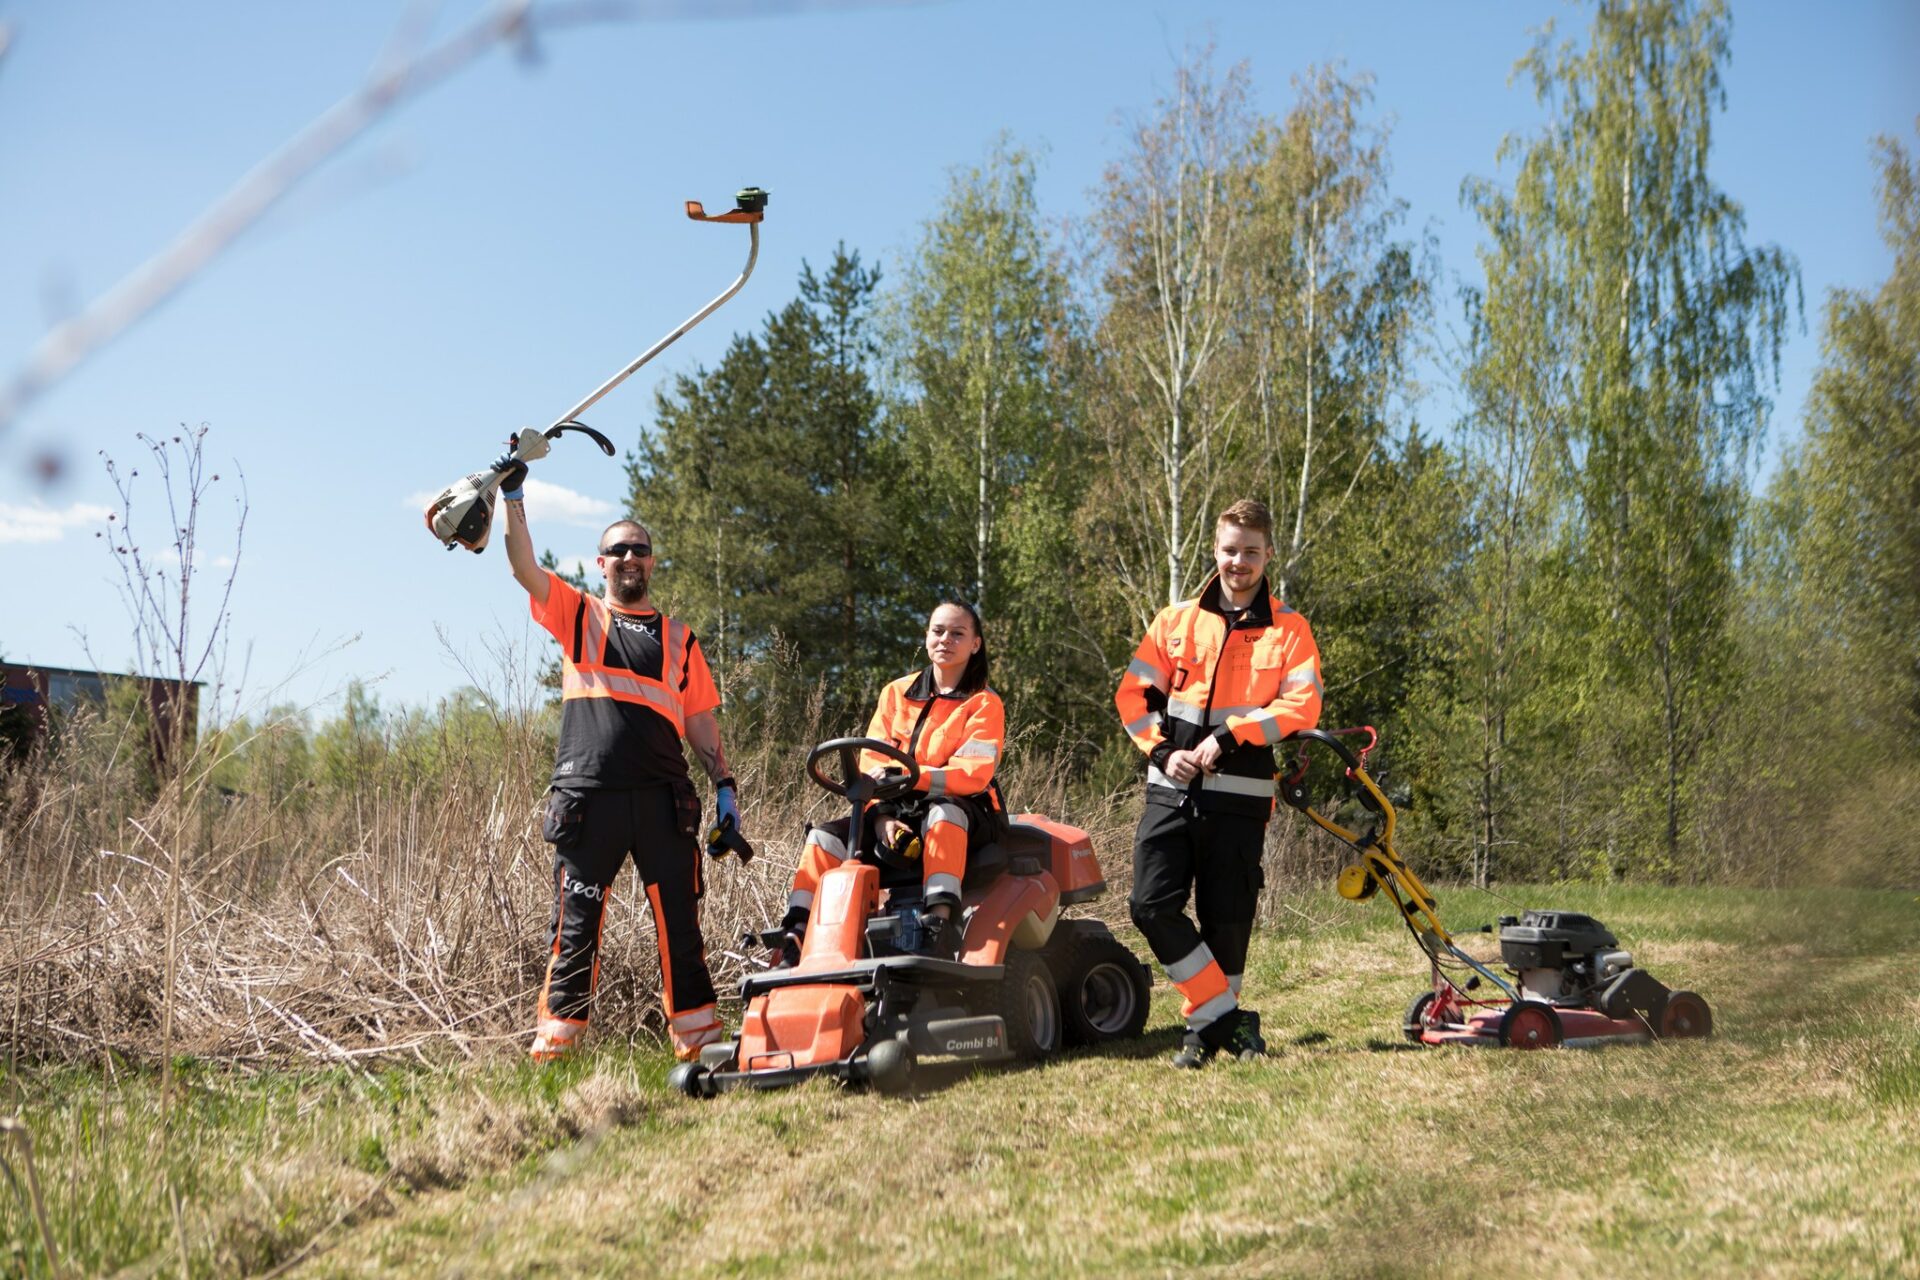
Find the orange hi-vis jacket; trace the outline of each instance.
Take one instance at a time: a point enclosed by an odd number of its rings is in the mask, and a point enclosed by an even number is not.
[[[1287,733],[1317,725],[1322,697],[1318,650],[1306,619],[1269,593],[1263,580],[1250,606],[1230,623],[1222,607],[1217,573],[1197,597],[1163,608],[1150,625],[1116,691],[1115,704],[1129,736],[1149,758],[1148,802],[1176,806],[1191,799],[1200,810],[1269,815],[1276,795],[1274,747]],[[1210,735],[1218,738],[1224,752],[1217,770],[1182,786],[1162,772],[1169,754],[1196,747]]]
[[[922,769],[915,789],[931,797],[980,795],[989,788],[1004,743],[1004,707],[998,695],[988,688],[970,694],[938,692],[931,667],[889,683],[882,691],[866,736],[886,741],[912,756]],[[862,766],[869,769],[893,764],[875,753],[863,753]]]
[[[997,694],[987,688],[970,693],[939,693],[931,666],[914,676],[900,678],[883,688],[867,736],[890,742],[912,756],[921,767],[915,790],[926,794],[930,801],[925,821],[924,884],[927,902],[960,901],[973,815],[959,797],[979,797],[974,803],[997,809],[997,795],[990,787],[1004,740],[1004,708]],[[873,753],[863,755],[867,769],[892,763]]]

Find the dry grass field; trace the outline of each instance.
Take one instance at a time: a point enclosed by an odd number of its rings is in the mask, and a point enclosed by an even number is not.
[[[914,1097],[893,1100],[825,1085],[695,1103],[664,1090],[669,1057],[645,1037],[606,1036],[585,1060],[541,1071],[500,1052],[426,1053],[424,1062],[240,1071],[199,1061],[183,1066],[178,1103],[162,1121],[152,1071],[38,1067],[11,1073],[8,1088],[35,1141],[35,1168],[66,1273],[193,1274],[299,1274],[1052,1275],[1915,1275],[1920,1262],[1920,915],[1911,894],[1564,887],[1501,890],[1508,898],[1594,911],[1664,980],[1702,990],[1717,1008],[1712,1040],[1540,1054],[1408,1049],[1395,1034],[1400,1007],[1422,979],[1414,949],[1384,907],[1357,908],[1323,892],[1274,896],[1279,925],[1257,938],[1247,996],[1266,1013],[1274,1056],[1191,1074],[1168,1070],[1175,999],[1161,984],[1148,1037],[1118,1051],[1077,1053],[1036,1069],[926,1072]],[[5,1205],[6,1273],[49,1275],[23,1187]],[[1459,925],[1511,908],[1469,890],[1450,891],[1441,905]]]

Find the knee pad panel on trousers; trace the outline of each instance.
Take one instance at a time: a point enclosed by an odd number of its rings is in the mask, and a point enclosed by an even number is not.
[[[1163,965],[1172,962],[1189,953],[1200,941],[1198,932],[1179,905],[1130,903],[1129,907],[1132,923],[1139,929],[1155,956]]]

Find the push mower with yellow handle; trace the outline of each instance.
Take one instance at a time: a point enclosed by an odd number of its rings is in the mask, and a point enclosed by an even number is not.
[[[1592,1046],[1619,1041],[1700,1037],[1711,1033],[1712,1010],[1698,993],[1670,989],[1636,966],[1610,930],[1589,915],[1557,910],[1529,910],[1497,921],[1503,974],[1462,947],[1440,921],[1435,897],[1395,848],[1396,813],[1392,802],[1364,767],[1379,738],[1372,726],[1348,729],[1298,731],[1285,739],[1296,747],[1292,770],[1279,778],[1280,798],[1360,855],[1338,875],[1336,890],[1350,901],[1364,902],[1384,892],[1429,960],[1433,984],[1409,1003],[1401,1027],[1407,1040],[1420,1045],[1493,1045],[1525,1049]],[[1338,759],[1347,791],[1369,816],[1364,832],[1351,829],[1313,806],[1308,784],[1309,748],[1324,747]],[[1366,741],[1357,751],[1342,739],[1363,736]],[[1499,994],[1479,995],[1484,982]]]

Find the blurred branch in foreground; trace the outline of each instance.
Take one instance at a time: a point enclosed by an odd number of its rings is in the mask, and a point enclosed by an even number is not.
[[[845,2],[811,3],[806,0],[723,0],[719,3],[626,3],[604,0],[536,5],[530,0],[498,0],[470,23],[432,47],[413,48],[432,5],[410,6],[366,80],[282,146],[185,228],[172,242],[69,319],[53,327],[0,389],[0,434],[4,433],[27,408],[86,359],[156,308],[227,249],[308,176],[402,102],[440,83],[501,45],[512,45],[528,65],[537,61],[536,35],[565,27],[637,19],[720,18],[855,7]],[[0,59],[11,45],[12,27],[0,23]]]

